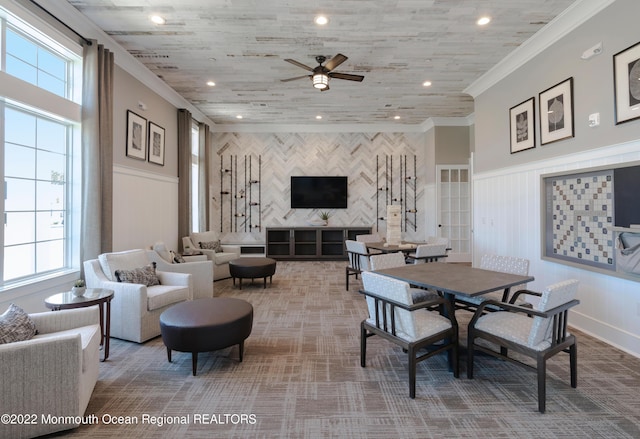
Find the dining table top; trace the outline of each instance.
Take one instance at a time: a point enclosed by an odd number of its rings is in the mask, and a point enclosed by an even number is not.
[[[434,263],[418,264],[378,270],[373,271],[376,273],[405,281],[412,285],[425,288],[433,289],[446,294],[472,296],[479,296],[491,292],[505,289],[533,281],[534,277],[499,272],[476,268],[463,264],[435,262]]]
[[[408,243],[394,244],[389,244],[385,242],[365,242],[367,248],[377,250],[386,253],[394,253],[400,251],[405,252],[410,252],[415,251],[419,244],[427,244],[425,243]]]

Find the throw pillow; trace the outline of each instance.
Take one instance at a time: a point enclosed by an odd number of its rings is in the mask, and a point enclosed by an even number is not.
[[[142,284],[148,287],[148,286],[161,285],[156,273],[156,263],[152,261],[152,263],[143,267],[130,270],[121,270],[123,269],[116,270],[115,274],[118,282],[124,282],[129,283]]]
[[[216,241],[203,242],[199,242],[200,248],[213,250],[216,252],[223,252],[220,240],[216,240]]]
[[[182,255],[176,253],[172,251],[171,253],[173,257],[173,262],[176,263],[184,263],[186,262]]]
[[[0,344],[29,340],[36,335],[37,331],[35,325],[27,313],[23,309],[12,303],[9,307],[0,317]]]

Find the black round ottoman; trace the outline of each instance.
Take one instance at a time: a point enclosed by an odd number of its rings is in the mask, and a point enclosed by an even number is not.
[[[235,286],[235,279],[239,278],[239,288],[242,289],[242,279],[249,279],[264,278],[263,288],[266,288],[267,277],[270,277],[270,283],[272,283],[272,277],[276,270],[276,260],[264,257],[240,257],[229,262],[229,270]]]
[[[253,310],[252,305],[244,300],[232,298],[204,298],[177,304],[164,311],[160,316],[160,326],[162,339],[167,349],[168,361],[171,362],[171,351],[192,352],[192,375],[196,375],[198,353],[218,350],[238,344],[239,348],[239,361],[242,362],[244,341],[252,332]]]

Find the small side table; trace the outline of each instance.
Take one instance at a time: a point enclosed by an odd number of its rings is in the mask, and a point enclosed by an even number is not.
[[[114,296],[113,290],[97,288],[87,288],[83,296],[77,296],[70,292],[64,292],[53,295],[45,299],[45,303],[46,307],[54,311],[86,307],[98,305],[99,307],[101,334],[101,340],[100,344],[103,349],[104,358],[100,361],[105,361],[109,355],[110,327],[110,303]]]

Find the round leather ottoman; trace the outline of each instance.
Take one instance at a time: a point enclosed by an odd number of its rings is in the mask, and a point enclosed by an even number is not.
[[[218,350],[238,344],[239,348],[239,361],[242,362],[244,341],[252,332],[253,312],[253,306],[244,300],[232,298],[204,298],[177,304],[164,311],[160,316],[160,326],[162,339],[167,349],[168,361],[171,362],[171,351],[192,352],[192,374],[196,375],[198,353]]]
[[[276,260],[264,257],[240,257],[229,262],[229,270],[235,286],[235,279],[239,278],[239,288],[242,289],[242,279],[247,279],[264,278],[263,288],[266,288],[267,277],[270,277],[270,284],[272,281],[272,277],[276,270]]]

